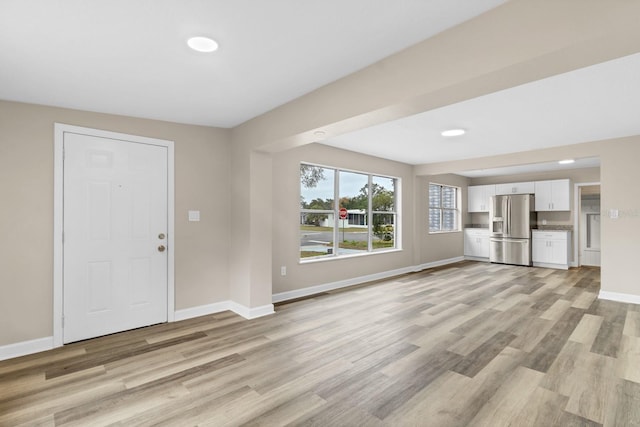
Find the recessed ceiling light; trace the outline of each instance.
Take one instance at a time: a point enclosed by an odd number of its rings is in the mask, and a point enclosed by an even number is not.
[[[450,129],[441,132],[441,135],[446,137],[450,137],[463,135],[467,132],[463,129]]]
[[[560,164],[571,164],[575,162],[575,160],[573,159],[564,159],[566,160],[561,160],[557,162]]]
[[[188,39],[187,43],[190,48],[196,51],[201,52],[212,52],[218,49],[218,43],[210,38],[197,36],[199,37],[193,37]]]

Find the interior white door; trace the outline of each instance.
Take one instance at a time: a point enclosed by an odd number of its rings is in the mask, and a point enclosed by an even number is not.
[[[66,132],[64,137],[63,266],[63,342],[67,343],[167,321],[168,282],[167,237],[168,215],[168,147]]]

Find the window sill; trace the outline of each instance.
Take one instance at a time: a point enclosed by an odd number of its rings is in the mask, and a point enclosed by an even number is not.
[[[429,231],[429,234],[447,234],[456,233],[460,233],[463,231],[461,230],[453,230],[449,231]]]
[[[400,248],[393,248],[395,249],[384,250],[380,250],[369,252],[354,254],[339,255],[314,258],[304,259],[299,259],[299,265],[310,264],[322,262],[332,261],[356,258],[365,257],[374,255],[387,254],[399,252],[404,250]]]

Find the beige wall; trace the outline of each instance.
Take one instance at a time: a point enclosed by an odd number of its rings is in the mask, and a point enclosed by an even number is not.
[[[273,205],[272,277],[274,294],[388,271],[411,266],[413,262],[413,175],[412,166],[317,144],[312,144],[282,152],[273,155]],[[299,263],[299,221],[300,193],[299,168],[302,161],[351,170],[397,177],[401,179],[402,239],[403,250],[389,253],[381,253],[358,257]],[[287,266],[287,276],[280,276],[280,266]]]
[[[229,131],[225,130],[71,110],[0,101],[0,226],[2,241],[0,250],[0,345],[52,336],[53,248],[53,144],[55,122],[175,141],[175,269],[176,309],[183,309],[229,299],[227,252],[230,190],[229,185]],[[188,209],[201,210],[201,222],[187,222]]]
[[[640,181],[640,168],[637,163],[640,158],[640,135],[603,145],[601,156],[601,207],[604,214],[601,218],[601,259],[602,267],[601,272],[602,290],[633,295],[640,298],[640,282],[637,271],[637,265],[640,258],[640,192],[636,186]],[[618,209],[620,214],[619,219],[611,219],[608,215],[609,209]]]

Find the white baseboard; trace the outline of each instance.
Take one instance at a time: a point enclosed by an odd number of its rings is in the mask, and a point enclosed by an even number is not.
[[[465,261],[466,260],[484,262],[489,262],[489,258],[482,257],[468,256],[464,256]]]
[[[413,268],[409,267],[390,271],[357,277],[300,289],[273,294],[272,299],[274,303],[308,296],[364,283],[376,280],[379,280],[408,273],[413,272]]]
[[[412,272],[418,272],[427,269],[442,266],[459,262],[464,261],[464,256],[459,256],[461,257],[456,257],[432,262],[419,265],[413,268]]]
[[[53,349],[53,338],[52,336],[11,344],[0,347],[0,360],[4,360],[40,352]]]
[[[640,304],[640,295],[627,294],[623,293],[610,292],[601,290],[599,293],[598,298],[601,299],[609,300],[626,303],[636,304]]]
[[[251,308],[241,305],[232,301],[223,301],[217,303],[209,304],[175,311],[174,321],[184,320],[225,311],[232,311],[241,316],[247,319],[253,319],[275,313],[273,304]],[[0,346],[0,361],[53,349],[54,348],[53,337],[47,337],[38,339]]]
[[[230,301],[224,301],[216,303],[210,304],[184,309],[175,311],[174,321],[186,320],[193,318],[217,313],[230,310]]]
[[[380,280],[413,272],[418,272],[426,269],[458,262],[464,260],[464,257],[457,257],[424,264],[418,266],[414,266],[367,275],[328,283],[295,290],[277,293],[272,295],[272,301],[275,303],[308,296],[356,285],[377,280]]]
[[[241,316],[247,319],[252,319],[275,313],[273,304],[250,308],[230,300],[220,302],[186,309],[180,310],[175,313],[175,319],[176,321],[189,319],[201,316],[227,311],[232,311]]]
[[[269,304],[257,307],[251,308],[245,306],[229,300],[229,309],[239,315],[247,319],[253,319],[276,313],[275,312],[273,304]]]
[[[531,264],[535,267],[547,268],[554,269],[568,270],[570,266],[567,264],[558,264],[546,263],[534,262]]]

